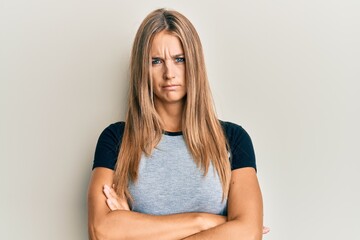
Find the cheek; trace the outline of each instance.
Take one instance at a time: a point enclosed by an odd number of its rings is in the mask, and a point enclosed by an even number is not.
[[[152,78],[153,84],[154,87],[158,85],[162,78],[162,75],[160,71],[156,69],[157,70],[153,70],[151,74]]]
[[[185,66],[178,66],[175,68],[176,74],[176,76],[180,77],[184,77],[185,75]]]
[[[185,66],[181,66],[183,67],[180,69],[179,69],[178,75],[182,80],[185,84],[186,80],[186,78],[185,80],[186,76],[186,71]]]

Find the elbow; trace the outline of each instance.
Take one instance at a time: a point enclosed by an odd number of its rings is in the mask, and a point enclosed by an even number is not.
[[[252,238],[249,239],[256,240],[262,240],[262,236],[263,236],[262,232],[257,232],[253,234],[252,237]]]
[[[89,222],[88,227],[89,240],[105,240],[105,237],[103,233],[102,229],[98,224],[90,223]]]
[[[262,231],[262,227],[258,227],[250,229],[248,233],[248,238],[246,239],[253,240],[262,240],[263,233]]]
[[[102,219],[104,220],[100,221],[96,221],[98,222],[88,224],[89,238],[91,240],[120,240],[129,239],[129,236],[125,235],[125,231],[120,231],[114,232],[110,230],[114,228],[113,227],[112,224],[107,220]],[[119,229],[118,227],[117,230]]]
[[[263,230],[262,226],[258,226],[250,223],[245,223],[241,221],[237,220],[235,220],[236,222],[236,230],[234,231],[235,235],[234,234],[234,239],[238,239],[257,240],[262,240],[263,234]]]
[[[89,223],[88,226],[89,239],[92,240],[111,240],[111,239],[108,235],[106,229],[107,229],[104,225],[103,223]]]

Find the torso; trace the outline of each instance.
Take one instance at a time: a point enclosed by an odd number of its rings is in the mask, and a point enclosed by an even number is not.
[[[197,167],[186,145],[182,135],[171,136],[163,134],[161,141],[149,157],[143,155],[140,162],[138,176],[138,180],[129,184],[129,190],[134,200],[132,207],[133,211],[157,215],[162,215],[186,212],[205,212],[224,215],[226,214],[226,200],[222,201],[222,188],[220,180],[213,166],[210,164],[208,172],[204,177],[203,171]]]
[[[147,157],[143,155],[140,161],[140,165],[138,171],[138,181],[129,183],[129,190],[134,200],[132,210],[139,212],[158,215],[187,212],[205,212],[217,214],[226,215],[226,200],[222,201],[222,190],[221,183],[217,174],[212,165],[209,166],[208,173],[204,176],[203,171],[196,166],[186,145],[183,136],[179,133],[175,135],[163,134],[160,142],[153,152],[151,156]],[[228,122],[221,122],[226,137],[229,144],[231,166],[232,170],[245,167],[252,167],[256,169],[256,165],[254,151],[250,137],[247,133],[241,126]],[[118,122],[108,126],[101,134],[98,141],[95,153],[93,168],[100,167],[104,167],[114,170],[120,149],[125,126],[125,122]]]

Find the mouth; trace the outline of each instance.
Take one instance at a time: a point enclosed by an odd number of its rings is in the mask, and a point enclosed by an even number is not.
[[[161,87],[165,90],[174,90],[179,87],[181,86],[177,84],[172,84],[170,85],[165,85]]]

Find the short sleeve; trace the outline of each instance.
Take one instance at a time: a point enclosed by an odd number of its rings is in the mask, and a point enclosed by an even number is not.
[[[99,137],[96,147],[94,157],[93,165],[92,169],[99,167],[103,167],[108,168],[114,170],[118,155],[121,144],[125,123],[123,122],[118,122],[110,125],[102,131]]]
[[[251,139],[248,133],[240,126],[236,124],[229,122],[225,122],[221,121],[221,124],[224,130],[230,148],[229,150],[230,154],[231,168],[233,170],[240,168],[248,167],[252,167],[257,171],[256,164],[255,153]]]

